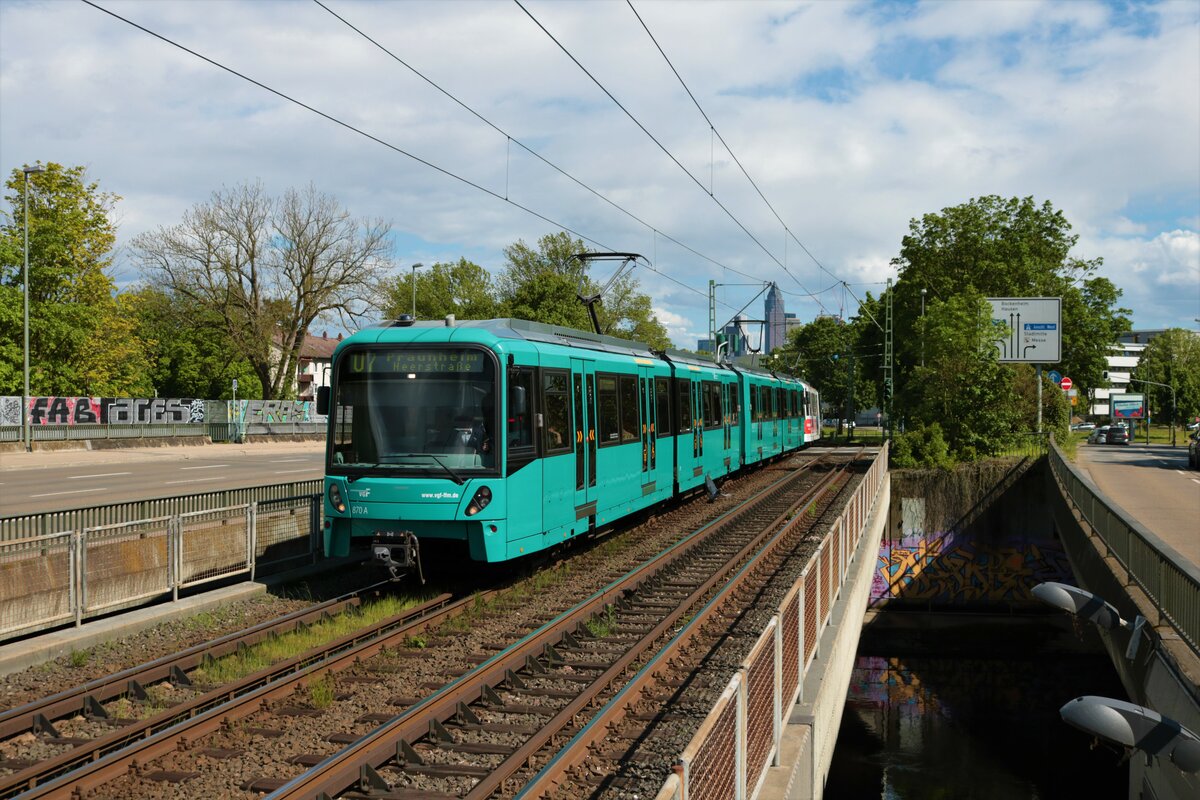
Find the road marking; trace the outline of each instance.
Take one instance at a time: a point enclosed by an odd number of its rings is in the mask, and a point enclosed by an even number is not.
[[[219,476],[214,476],[214,477],[190,479],[183,480],[169,481],[165,482],[165,485],[182,484],[218,480],[223,478]]]
[[[228,464],[219,464],[215,465],[198,466],[188,467],[182,467],[180,471],[193,470],[211,469],[215,468],[228,467]]]
[[[309,467],[311,468],[289,470],[283,471],[275,471],[273,474],[279,475],[286,474],[302,473],[303,472],[319,471],[322,467]]]
[[[1181,475],[1183,475],[1186,477],[1188,477],[1186,472],[1177,469],[1176,471]]]
[[[100,488],[95,488],[79,490],[63,491],[50,493],[36,494],[29,495],[30,498],[37,498],[64,495],[105,491],[108,491],[107,487],[98,487]]]
[[[1196,483],[1200,484],[1200,479],[1192,478],[1191,479],[1192,481]]]
[[[87,475],[69,476],[66,478],[71,480],[84,479],[88,479],[119,476],[129,475],[133,473],[130,472],[120,472],[116,473],[111,473]]]
[[[272,460],[268,463],[292,463],[305,462],[311,460],[304,458],[292,458],[294,459]]]

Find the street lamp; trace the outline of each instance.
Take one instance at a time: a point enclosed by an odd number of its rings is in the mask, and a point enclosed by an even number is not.
[[[412,303],[412,316],[415,321],[416,318],[416,283],[415,274],[416,270],[423,267],[423,263],[419,262],[411,266]]]
[[[38,165],[31,167],[23,167],[24,181],[24,270],[23,275],[24,317],[23,407],[22,411],[23,435],[26,452],[32,452],[32,445],[29,412],[30,391],[29,382],[29,354],[30,350],[29,337],[29,242],[28,238],[29,224],[29,175],[45,172],[45,167]]]

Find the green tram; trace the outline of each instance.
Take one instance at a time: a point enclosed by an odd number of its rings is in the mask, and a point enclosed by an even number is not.
[[[362,551],[398,576],[421,568],[421,548],[436,544],[450,545],[477,562],[500,562],[535,553],[590,533],[623,517],[747,466],[788,453],[820,436],[818,392],[797,379],[715,363],[676,351],[656,352],[637,342],[519,320],[416,322],[404,317],[360,331],[340,343],[333,357],[332,386],[318,391],[318,412],[328,414],[323,543],[326,556],[343,557]]]

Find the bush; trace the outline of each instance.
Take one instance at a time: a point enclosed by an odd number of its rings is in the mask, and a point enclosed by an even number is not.
[[[891,465],[896,468],[930,468],[949,469],[953,467],[954,459],[950,456],[949,447],[939,423],[934,423],[897,435],[894,440],[891,452]]]

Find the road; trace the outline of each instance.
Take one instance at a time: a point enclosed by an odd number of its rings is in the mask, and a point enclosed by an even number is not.
[[[1186,446],[1173,448],[1165,445],[1132,444],[1127,446],[1082,444],[1078,447],[1076,463],[1104,493],[1193,564],[1200,566],[1200,471],[1188,470]]]
[[[0,454],[0,517],[227,489],[315,479],[323,475],[324,442],[193,446],[100,451],[70,451]]]

